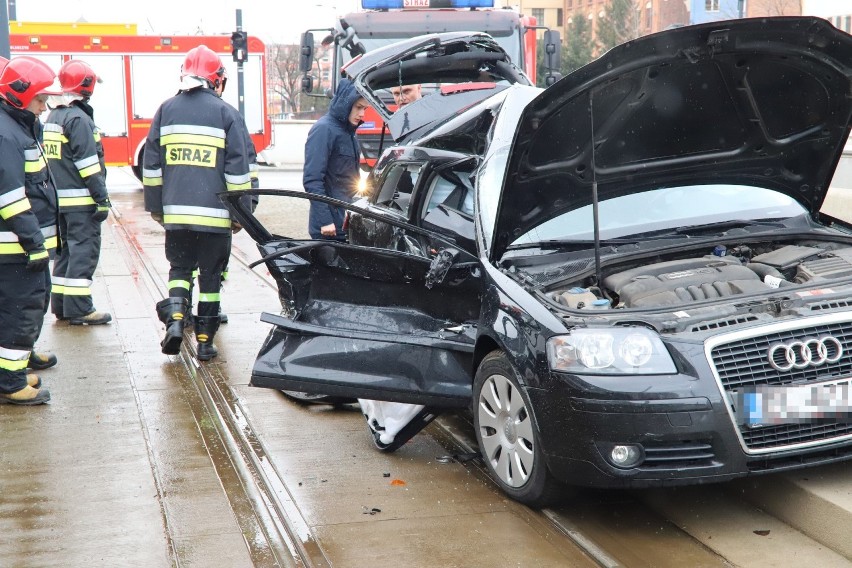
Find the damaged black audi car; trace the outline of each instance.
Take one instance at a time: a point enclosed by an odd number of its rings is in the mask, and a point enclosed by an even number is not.
[[[539,507],[558,495],[563,484],[605,487],[644,487],[713,482],[852,458],[852,225],[820,210],[850,133],[852,113],[852,37],[818,18],[771,18],[719,22],[671,30],[623,44],[543,91],[532,86],[486,34],[426,35],[364,55],[344,70],[387,120],[394,145],[385,150],[370,177],[370,189],[362,203],[348,204],[298,192],[255,190],[222,195],[238,220],[249,231],[278,286],[283,311],[261,315],[272,327],[251,371],[254,386],[361,399],[378,448],[395,449],[443,410],[470,408],[483,461],[497,485],[514,499]],[[349,209],[349,242],[300,240],[276,233],[273,218],[262,219],[263,203],[282,198],[323,201]],[[417,82],[440,87],[393,115],[383,103],[382,89]],[[239,198],[251,192],[264,195],[255,214]],[[375,409],[372,401],[402,403]]]

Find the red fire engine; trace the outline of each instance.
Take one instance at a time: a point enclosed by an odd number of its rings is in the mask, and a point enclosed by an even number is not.
[[[332,46],[332,70],[340,69],[360,51],[368,52],[382,46],[419,35],[455,31],[482,31],[492,36],[535,84],[536,78],[537,23],[535,18],[506,9],[493,9],[494,0],[361,0],[361,6],[366,11],[350,13],[340,17],[334,28],[308,31],[331,32],[321,43]],[[375,111],[369,108],[357,133],[362,152],[362,166],[372,167],[377,156],[383,123]],[[335,92],[338,74],[331,72],[329,93]],[[329,82],[320,77],[320,86],[325,88]],[[303,49],[314,47],[305,45],[306,32],[303,36]]]
[[[142,150],[154,113],[162,102],[177,93],[183,57],[188,50],[203,44],[220,54],[232,83],[222,95],[225,100],[237,108],[237,64],[232,61],[230,36],[144,36],[122,35],[70,35],[29,33],[10,35],[11,56],[28,55],[39,58],[56,70],[67,60],[77,58],[85,60],[103,80],[92,97],[96,123],[101,130],[107,166],[131,165],[137,177],[141,177]],[[244,63],[245,99],[245,120],[258,153],[267,147],[271,140],[271,126],[267,112],[266,89],[266,51],[264,43],[255,37],[248,37],[248,60]]]

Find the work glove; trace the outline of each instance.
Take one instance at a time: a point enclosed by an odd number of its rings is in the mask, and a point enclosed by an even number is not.
[[[50,259],[47,251],[42,245],[37,248],[27,253],[28,261],[27,259],[26,269],[31,272],[43,272],[47,267]]]
[[[151,212],[151,218],[161,226],[164,226],[163,213]]]
[[[110,204],[109,200],[105,200],[105,201],[97,203],[95,212],[92,215],[93,220],[100,223],[106,220],[109,214],[110,208]]]

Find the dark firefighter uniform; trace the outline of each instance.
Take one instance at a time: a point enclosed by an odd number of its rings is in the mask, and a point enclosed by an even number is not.
[[[47,165],[37,142],[40,133],[36,116],[2,102],[0,106],[0,323],[0,394],[16,392],[28,386],[26,370],[34,344],[39,334],[43,320],[47,292],[46,261],[57,246],[58,214],[56,193],[48,174]],[[32,269],[33,263],[43,263],[38,271]]]
[[[54,264],[51,301],[51,311],[60,319],[81,318],[95,311],[90,286],[99,259],[101,244],[101,223],[109,208],[108,194],[105,181],[104,153],[99,132],[93,120],[93,109],[83,101],[75,101],[68,106],[61,106],[52,110],[44,127],[44,147],[57,189],[60,212],[60,230],[63,246]]]
[[[146,210],[154,215],[161,214],[166,234],[166,257],[170,263],[169,298],[158,304],[159,315],[167,326],[167,333],[162,345],[164,353],[178,353],[185,315],[191,300],[191,284],[194,268],[199,268],[199,299],[194,331],[199,344],[199,359],[206,360],[216,353],[205,356],[219,325],[219,306],[221,278],[229,257],[232,224],[228,210],[216,195],[221,191],[248,189],[252,186],[252,159],[247,149],[252,143],[244,121],[236,109],[225,102],[210,88],[199,87],[184,91],[163,103],[154,116],[144,151],[143,176]]]

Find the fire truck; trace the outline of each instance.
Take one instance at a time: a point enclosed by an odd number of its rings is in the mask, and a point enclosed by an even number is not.
[[[132,166],[134,173],[141,179],[142,152],[153,116],[160,104],[178,91],[181,67],[186,51],[204,44],[220,55],[232,84],[224,91],[223,98],[237,108],[237,64],[232,61],[231,35],[197,36],[149,36],[98,34],[96,29],[84,28],[84,33],[38,33],[38,28],[28,27],[29,33],[19,33],[13,25],[9,48],[12,56],[24,55],[35,56],[55,70],[71,58],[84,59],[104,81],[95,90],[91,102],[95,110],[95,121],[100,128],[107,166]],[[247,61],[243,64],[245,93],[245,120],[258,154],[270,144],[272,131],[267,112],[266,89],[266,49],[262,40],[249,36],[247,43]]]
[[[326,34],[320,45],[330,48],[331,62],[327,69],[320,69],[320,90],[330,96],[336,89],[339,70],[359,54],[405,39],[419,35],[452,31],[478,31],[490,34],[535,84],[536,68],[537,29],[545,29],[537,25],[536,19],[507,9],[493,9],[494,0],[361,0],[362,11],[350,13],[340,17],[333,28],[310,29],[302,35],[302,41],[302,71],[306,73],[302,86],[305,92],[315,91],[311,74],[316,72],[312,60],[315,49],[313,31]],[[357,133],[362,155],[362,167],[369,168],[375,163],[384,125],[376,112],[369,108]],[[328,71],[328,78],[321,75]]]

